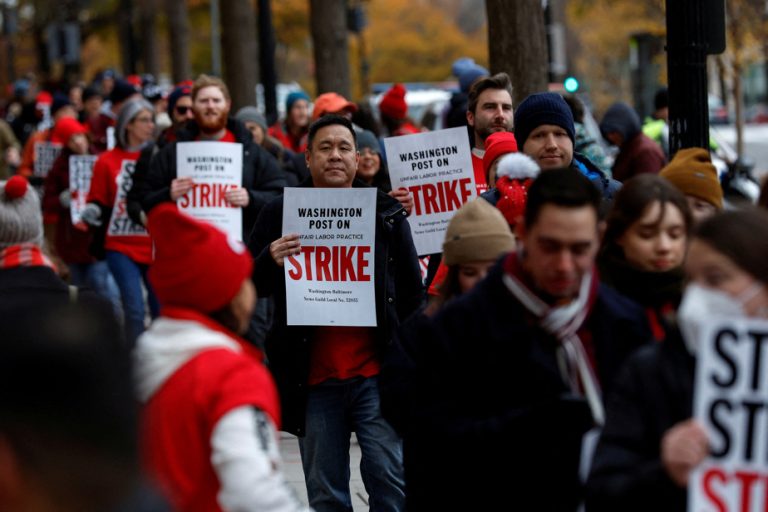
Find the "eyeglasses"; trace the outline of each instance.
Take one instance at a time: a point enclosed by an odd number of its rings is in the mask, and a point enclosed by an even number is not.
[[[150,116],[151,117],[147,117],[141,116],[143,117],[137,117],[133,120],[136,122],[143,123],[153,123],[154,121],[154,119]]]
[[[185,106],[175,106],[175,111],[180,115],[186,115],[189,110],[193,107]]]

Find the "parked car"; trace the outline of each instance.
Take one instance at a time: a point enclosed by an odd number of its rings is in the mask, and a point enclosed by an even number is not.
[[[719,97],[709,93],[708,98],[709,116],[710,124],[716,125],[729,124],[730,122],[730,116],[727,108]]]

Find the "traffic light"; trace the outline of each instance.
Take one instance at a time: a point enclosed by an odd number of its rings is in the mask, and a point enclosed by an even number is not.
[[[580,85],[578,80],[574,76],[569,76],[564,80],[563,84],[565,91],[570,93],[574,93],[578,90]]]

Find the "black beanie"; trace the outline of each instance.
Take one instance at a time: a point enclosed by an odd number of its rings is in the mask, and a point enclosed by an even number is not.
[[[546,92],[529,95],[519,106],[514,115],[514,134],[517,141],[518,147],[522,148],[531,132],[541,125],[553,125],[561,127],[566,131],[571,141],[575,141],[575,132],[573,114],[567,103],[559,94]]]

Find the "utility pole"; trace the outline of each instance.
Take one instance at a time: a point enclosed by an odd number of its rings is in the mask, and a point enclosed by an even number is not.
[[[262,87],[264,92],[264,102],[265,116],[269,125],[271,125],[276,122],[278,117],[276,92],[277,80],[277,75],[275,61],[275,37],[270,0],[258,0],[258,19],[259,51],[260,74]]]
[[[670,154],[676,153],[679,149],[693,147],[709,148],[708,92],[706,59],[708,54],[716,54],[724,51],[725,31],[725,7],[724,0],[667,0],[666,7],[668,70],[670,149]]]
[[[212,74],[218,77],[222,77],[222,65],[220,31],[220,21],[219,0],[210,0],[210,7],[211,39],[211,66]]]

